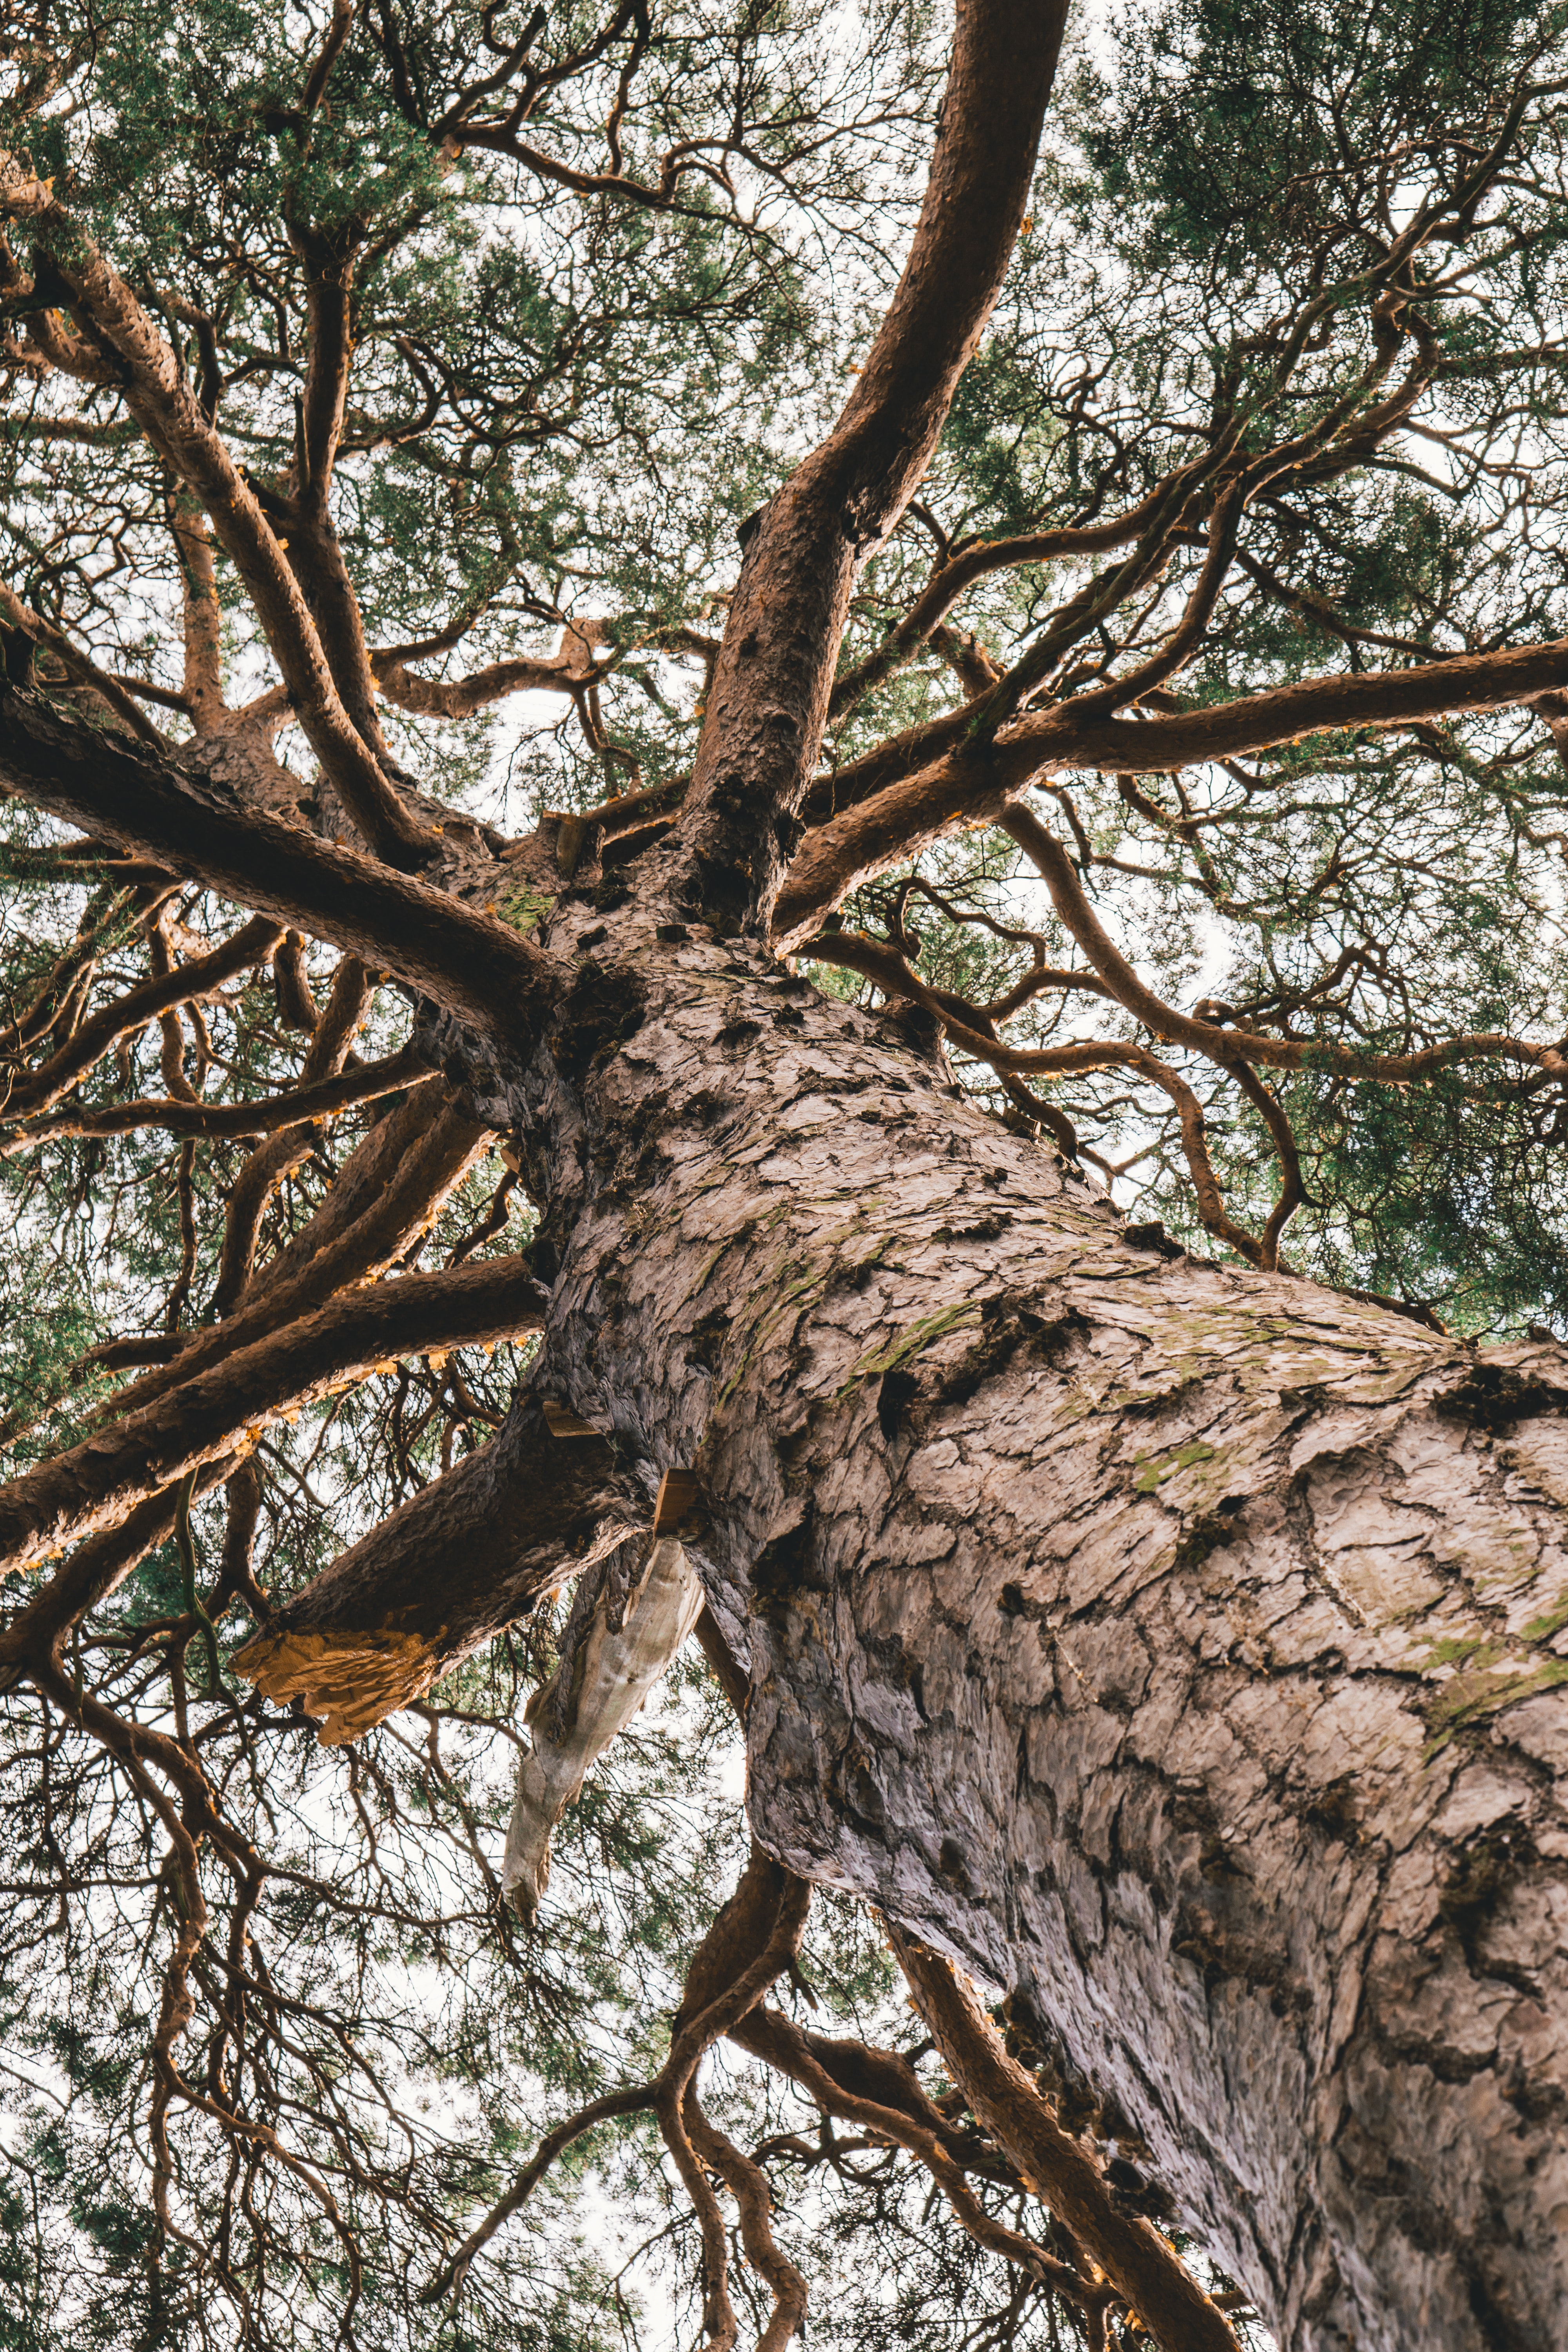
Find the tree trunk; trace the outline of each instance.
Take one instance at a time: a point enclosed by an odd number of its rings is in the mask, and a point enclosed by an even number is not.
[[[1568,1764],[1565,1359],[1553,1346],[1475,1350],[1307,1283],[1219,1268],[1121,1220],[1055,1153],[1001,1131],[883,1022],[822,999],[754,947],[616,908],[615,885],[558,905],[547,944],[582,970],[575,1002],[605,1008],[531,1065],[528,1127],[545,1141],[550,1380],[634,1458],[699,1469],[705,1500],[687,1537],[729,1642],[750,1664],[750,1804],[758,1836],[795,1871],[854,1890],[995,1986],[1134,2120],[1191,2223],[1253,2292],[1287,2347],[1533,2352],[1559,2336],[1563,2298],[1563,1853],[1556,1777]]]

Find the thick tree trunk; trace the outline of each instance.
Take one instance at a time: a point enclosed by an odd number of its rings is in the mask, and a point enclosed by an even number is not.
[[[794,1870],[846,1885],[999,1986],[1133,2117],[1192,2221],[1301,2352],[1529,2352],[1560,2336],[1568,2185],[1561,2029],[1568,1657],[1568,1360],[1555,1346],[1473,1351],[1310,1285],[1223,1271],[1135,1241],[1068,1169],[966,1107],[900,1031],[824,1001],[752,946],[672,919],[679,863],[648,852],[636,904],[622,879],[526,889],[531,939],[225,802],[221,793],[115,744],[73,762],[69,730],[26,698],[8,698],[7,783],[149,856],[192,839],[222,887],[260,842],[270,908],[437,989],[421,1039],[491,1124],[517,1124],[547,1216],[533,1259],[552,1292],[535,1387],[615,1441],[558,1513],[583,1558],[614,1537],[626,1477],[695,1465],[709,1516],[686,1537],[729,1644],[751,1663],[752,1806],[758,1832]],[[417,1512],[384,1538],[413,1579],[395,1629],[340,1685],[341,1624],[292,1612],[343,1726],[397,1690],[515,1612],[550,1571],[532,1525],[495,1531],[496,1591],[419,1559]],[[196,1377],[223,1328],[124,1398]],[[349,1589],[381,1592],[375,1538]],[[478,1139],[459,1113],[456,1166]]]
[[[584,965],[577,1000],[604,1015],[531,1066],[530,1126],[547,1141],[554,1297],[542,1360],[557,1390],[634,1458],[700,1469],[707,1515],[688,1536],[730,1643],[751,1662],[751,1808],[759,1836],[795,1871],[854,1889],[1001,1988],[1135,2120],[1190,2221],[1252,2290],[1288,2347],[1534,2352],[1561,2335],[1564,2297],[1564,1832],[1558,1790],[1568,1759],[1567,1360],[1553,1347],[1473,1350],[1309,1284],[1220,1269],[1134,1234],[1051,1152],[1000,1131],[883,1025],[819,997],[756,949],[614,908],[615,889],[556,910],[548,946]]]

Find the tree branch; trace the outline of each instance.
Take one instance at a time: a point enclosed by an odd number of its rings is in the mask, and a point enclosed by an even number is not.
[[[98,1108],[65,1109],[27,1120],[0,1142],[0,1157],[10,1156],[50,1136],[121,1134],[153,1126],[176,1135],[216,1138],[240,1138],[268,1134],[300,1123],[320,1124],[337,1111],[431,1079],[436,1074],[410,1045],[390,1057],[319,1083],[252,1102],[233,1104],[150,1098]]]
[[[226,1206],[218,1273],[210,1309],[221,1318],[230,1315],[249,1281],[263,1216],[277,1186],[303,1161],[315,1140],[309,1126],[291,1126],[249,1155],[229,1192]],[[311,1010],[311,1040],[301,1071],[302,1092],[337,1079],[370,995],[370,977],[360,959],[347,955],[338,964],[325,1012],[316,1016],[300,959],[282,966],[290,978],[280,985],[279,995],[298,994],[297,1011]],[[280,948],[275,957],[275,971],[285,950]]]
[[[1047,774],[1079,771],[1153,774],[1237,757],[1321,732],[1402,727],[1437,718],[1529,704],[1568,684],[1568,638],[1509,652],[1465,656],[1387,672],[1332,674],[1188,712],[1127,719],[1105,714],[1081,717],[1075,698],[1017,720],[984,746],[964,740],[975,706],[911,731],[820,782],[807,805],[824,813],[792,861],[773,912],[772,940],[778,953],[794,952],[809,931],[858,884],[949,832],[998,823],[1022,793]]]
[[[547,657],[517,657],[491,664],[455,681],[426,680],[405,668],[413,651],[402,648],[369,654],[369,661],[384,694],[397,706],[426,715],[462,718],[510,694],[527,690],[575,693],[605,673],[594,661],[593,646],[609,640],[605,624],[591,620],[566,622],[556,654]]]
[[[1168,2352],[1241,2352],[1227,2321],[1148,2222],[1119,2213],[1088,2153],[1056,2123],[1027,2074],[1007,2056],[993,2029],[947,1962],[926,1951],[912,1937],[889,1923],[889,1938],[950,2073],[976,2116],[1012,2158],[1025,2179],[1049,2205]]]
[[[829,699],[830,716],[846,712],[903,664],[927,641],[970,585],[997,571],[1063,560],[1075,555],[1109,551],[1137,539],[1163,500],[1163,488],[1158,488],[1137,505],[1105,523],[1042,530],[999,541],[976,541],[940,564],[905,616],[873,652],[837,678]]]
[[[621,1467],[605,1440],[556,1439],[536,1395],[522,1391],[496,1437],[395,1510],[302,1589],[233,1662],[278,1704],[300,1698],[307,1712],[325,1718],[321,1737],[325,1744],[351,1741],[528,1611],[547,1584],[591,1565],[649,1519],[647,1491]]]
[[[403,866],[423,862],[433,845],[428,833],[412,818],[344,709],[316,627],[284,552],[254,490],[201,408],[174,356],[123,280],[55,198],[52,189],[11,155],[0,159],[0,213],[26,222],[49,257],[85,335],[114,357],[121,397],[157,453],[200,501],[247,588],[289,693],[295,715],[357,825],[377,853]]]
[[[1065,0],[971,0],[958,16],[950,74],[924,202],[900,282],[837,426],[772,500],[752,537],[731,604],[679,836],[673,890],[736,920],[769,913],[784,868],[784,845],[818,755],[853,578],[864,554],[893,527],[923,475],[962,374],[994,303],[1021,222],[1065,19]]]
[[[218,1453],[231,1452],[283,1412],[362,1377],[395,1356],[510,1338],[543,1324],[549,1298],[525,1258],[514,1257],[383,1282],[333,1302],[277,1333],[238,1349],[226,1360],[179,1381],[156,1401],[0,1488],[0,1575],[13,1572],[103,1527]]]
[[[342,1294],[385,1272],[428,1225],[440,1203],[478,1156],[487,1135],[435,1088],[416,1088],[379,1118],[348,1159],[316,1212],[269,1262],[266,1281],[242,1297],[226,1320],[183,1334],[175,1359],[120,1391],[109,1410],[118,1417],[136,1412],[201,1370],[223,1364],[239,1349],[279,1332]]]
[[[303,829],[241,802],[231,786],[205,772],[201,748],[183,762],[155,759],[144,746],[116,742],[65,717],[39,698],[0,688],[0,788],[236,899],[270,912],[279,923],[310,929],[448,1007],[497,1045],[510,1050],[554,1001],[557,975],[551,961],[508,924],[354,852],[317,841]],[[498,868],[498,896],[504,896],[505,868]],[[268,925],[268,950],[279,934]]]
[[[5,1108],[8,1121],[46,1112],[124,1037],[132,1034],[182,1003],[213,992],[268,957],[282,936],[281,927],[267,916],[256,916],[209,953],[153,976],[86,1021],[55,1054],[13,1089]],[[0,782],[4,782],[4,736],[0,732]],[[4,725],[4,703],[0,700],[0,730]]]

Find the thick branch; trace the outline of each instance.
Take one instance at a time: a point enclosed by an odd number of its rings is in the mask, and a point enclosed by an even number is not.
[[[157,863],[335,943],[445,1005],[496,1042],[517,1038],[552,1001],[555,974],[548,959],[503,921],[476,913],[458,899],[242,803],[231,788],[205,775],[200,765],[157,759],[142,746],[121,744],[68,719],[38,697],[0,690],[0,787]],[[498,866],[498,898],[505,896],[506,872]],[[278,936],[269,926],[267,952]]]
[[[860,882],[906,858],[947,832],[995,823],[1027,787],[1047,774],[1080,771],[1155,774],[1247,754],[1318,733],[1400,727],[1445,717],[1531,703],[1568,683],[1568,638],[1510,652],[1461,656],[1391,672],[1333,674],[1194,711],[1130,719],[1108,715],[1080,718],[1077,699],[1018,720],[985,747],[965,741],[969,710],[930,723],[821,782],[812,799],[826,814],[797,852],[774,908],[773,941],[786,953]]]
[[[686,2133],[687,2095],[701,2055],[760,1996],[794,1957],[810,1898],[810,1885],[785,1871],[753,1843],[740,1885],[712,1923],[692,1961],[665,2066],[653,2082],[611,2093],[560,2124],[546,2137],[512,2187],[419,2297],[427,2305],[460,2284],[475,2256],[503,2222],[524,2203],[562,2149],[598,2122],[654,2107],[702,2223],[706,2261],[705,2326],[710,2345],[731,2345],[737,2331],[726,2288],[727,2252],[717,2206]]]
[[[0,1488],[0,1573],[9,1573],[93,1532],[220,1452],[231,1452],[280,1415],[397,1356],[508,1338],[542,1324],[549,1299],[525,1258],[483,1261],[452,1271],[389,1280],[340,1300],[183,1381],[154,1402]]]
[[[617,1463],[607,1441],[554,1438],[536,1395],[521,1393],[498,1436],[402,1506],[306,1586],[234,1662],[276,1702],[300,1698],[307,1712],[325,1718],[321,1737],[328,1744],[353,1739],[393,1709],[420,1696],[438,1675],[528,1611],[539,1592],[570,1569],[586,1567],[648,1518],[647,1493]]]
[[[772,501],[757,526],[732,596],[682,823],[679,888],[733,917],[770,909],[783,870],[781,826],[787,832],[817,758],[854,574],[865,553],[893,527],[924,472],[956,387],[997,295],[1024,211],[1066,13],[1060,0],[973,0],[959,13],[952,59],[924,203],[900,283],[837,427]]]

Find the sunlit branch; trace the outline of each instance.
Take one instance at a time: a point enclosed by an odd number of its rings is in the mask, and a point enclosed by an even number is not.
[[[115,361],[121,395],[153,448],[204,506],[216,535],[244,580],[290,694],[295,716],[373,847],[404,864],[417,863],[430,852],[425,830],[413,820],[344,709],[311,614],[256,492],[205,416],[166,343],[124,281],[55,197],[52,189],[11,156],[0,163],[0,215],[26,222],[49,255],[66,297]]]

